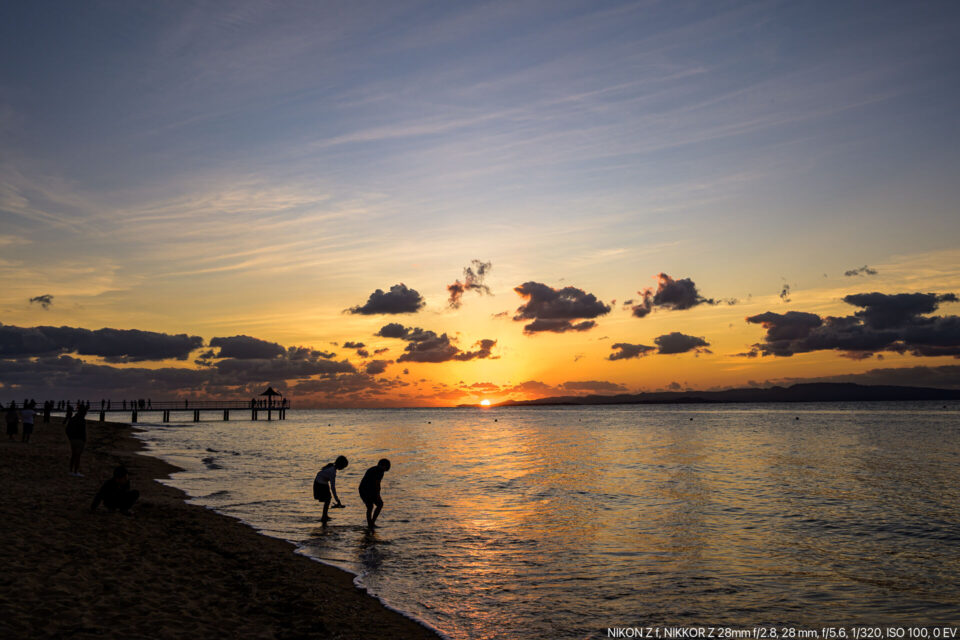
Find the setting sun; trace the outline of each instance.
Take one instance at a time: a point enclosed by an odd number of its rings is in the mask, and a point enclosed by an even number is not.
[[[485,399],[480,402],[480,404],[481,406],[488,407],[492,404],[491,403],[489,399]]]

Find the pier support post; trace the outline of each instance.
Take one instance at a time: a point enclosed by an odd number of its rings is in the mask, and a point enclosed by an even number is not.
[[[258,420],[258,413],[256,409],[255,408],[251,410],[251,420],[255,421]]]
[[[194,410],[193,421],[195,422],[199,422],[200,418],[200,411],[197,409]]]
[[[137,423],[138,419],[138,413],[135,409],[132,411],[131,422],[133,423]]]
[[[224,421],[228,421],[229,419],[229,411],[228,409],[224,409],[223,414],[223,419]]]
[[[268,407],[268,421],[272,420],[272,409],[269,409]]]
[[[101,410],[99,416],[99,420],[102,424],[105,420],[105,411],[103,410]]]
[[[169,422],[170,415],[170,411],[168,410],[163,410],[162,413],[162,421],[166,423],[167,422]]]

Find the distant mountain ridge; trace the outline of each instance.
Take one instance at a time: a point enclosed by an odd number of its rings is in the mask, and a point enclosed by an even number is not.
[[[949,389],[880,385],[862,385],[854,383],[799,383],[788,387],[747,388],[713,391],[654,392],[634,394],[572,396],[551,397],[524,401],[507,401],[493,406],[585,405],[622,404],[688,404],[701,403],[818,402],[960,400],[960,389]]]

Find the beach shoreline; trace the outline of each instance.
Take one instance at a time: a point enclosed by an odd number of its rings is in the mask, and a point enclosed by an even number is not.
[[[0,637],[106,637],[195,638],[199,636],[249,638],[439,638],[432,630],[390,609],[354,584],[354,575],[297,553],[295,544],[263,535],[240,521],[188,502],[186,493],[159,481],[180,469],[148,454],[130,424],[88,421],[88,442],[81,460],[82,478],[68,475],[69,446],[59,419],[48,424],[38,423],[30,443],[5,440],[0,444],[0,476],[7,490],[0,494],[4,522],[0,529],[0,561],[4,567],[0,582],[5,596],[0,604]],[[142,493],[132,517],[90,509],[91,499],[118,463],[128,467],[132,487]]]

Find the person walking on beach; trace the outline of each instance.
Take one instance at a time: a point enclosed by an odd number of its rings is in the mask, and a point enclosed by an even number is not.
[[[366,471],[359,485],[359,494],[366,507],[366,517],[369,528],[374,528],[377,519],[383,507],[383,502],[380,494],[381,486],[381,481],[385,472],[391,468],[391,464],[389,460],[384,458],[378,461],[377,465],[370,468]]]
[[[5,416],[6,422],[7,434],[10,441],[14,441],[15,437],[18,432],[19,417],[17,411],[15,401],[11,401]]]
[[[25,406],[20,413],[23,429],[22,442],[27,443],[29,441],[33,431],[36,412],[35,409],[35,401],[31,400],[30,404]]]
[[[80,405],[75,413],[67,423],[66,430],[66,434],[70,442],[71,447],[70,474],[77,477],[83,477],[79,470],[80,455],[81,455],[85,446],[86,438],[86,424],[85,417],[87,410],[85,405]]]
[[[132,515],[130,509],[139,497],[139,491],[130,489],[130,484],[127,469],[122,464],[114,469],[113,476],[104,483],[94,497],[90,510],[95,512],[101,501],[110,513],[118,509],[122,515]]]
[[[316,475],[313,486],[314,498],[319,501],[323,502],[323,510],[321,522],[325,523],[330,520],[328,513],[328,508],[330,507],[331,497],[337,501],[333,508],[343,508],[343,505],[338,496],[336,491],[335,484],[337,471],[348,467],[348,459],[344,456],[340,454],[335,461],[327,464]]]

